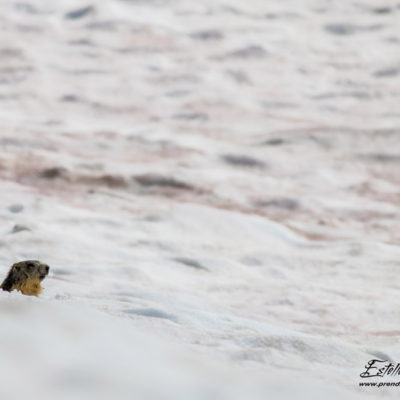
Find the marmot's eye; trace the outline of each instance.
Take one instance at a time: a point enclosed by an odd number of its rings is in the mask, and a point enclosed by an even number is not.
[[[28,263],[27,266],[28,269],[31,270],[34,268],[34,264],[32,263]]]

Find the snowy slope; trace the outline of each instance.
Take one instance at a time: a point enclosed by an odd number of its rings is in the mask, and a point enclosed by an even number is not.
[[[0,399],[182,399],[351,398],[396,397],[394,388],[359,388],[358,383],[365,364],[375,356],[399,362],[400,304],[397,279],[400,256],[399,90],[400,81],[398,25],[400,9],[395,2],[358,1],[337,4],[330,1],[264,1],[94,0],[87,4],[73,0],[24,2],[0,1],[0,171],[1,269],[3,276],[14,261],[37,257],[52,267],[41,298],[28,298],[16,293],[0,293]]]

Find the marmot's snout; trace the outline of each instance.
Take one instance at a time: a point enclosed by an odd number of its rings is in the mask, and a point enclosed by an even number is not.
[[[49,271],[49,267],[48,265],[42,264],[40,268],[40,279],[42,280],[48,275]]]

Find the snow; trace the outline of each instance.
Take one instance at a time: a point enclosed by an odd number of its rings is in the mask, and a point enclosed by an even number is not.
[[[93,0],[88,4],[73,0],[22,2],[3,0],[0,5],[1,34],[0,39],[0,264],[3,277],[13,262],[36,258],[51,265],[40,298],[25,297],[16,292],[0,294],[0,399],[168,399],[172,400],[365,398],[396,397],[396,388],[361,388],[358,384],[366,363],[375,356],[400,362],[398,343],[400,319],[397,276],[399,265],[399,129],[398,4],[388,1],[378,7],[372,0],[349,3],[307,0],[267,3],[263,1]]]

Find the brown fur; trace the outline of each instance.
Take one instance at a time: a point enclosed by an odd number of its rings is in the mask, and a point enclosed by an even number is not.
[[[34,295],[36,296],[40,294],[42,290],[41,281],[45,278],[48,273],[49,269],[48,265],[42,263],[36,260],[28,260],[13,264],[9,271],[0,288],[6,291],[18,290],[25,295]]]

